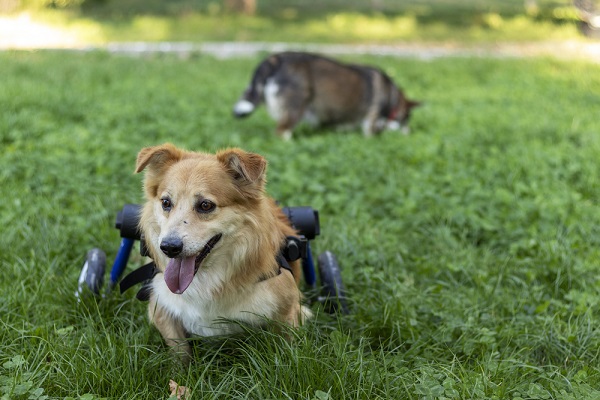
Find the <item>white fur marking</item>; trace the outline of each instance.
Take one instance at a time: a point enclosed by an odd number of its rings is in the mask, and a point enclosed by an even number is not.
[[[372,125],[371,121],[367,118],[364,118],[361,125],[362,127],[363,134],[365,137],[369,137],[373,136],[373,132]]]
[[[290,141],[292,138],[292,131],[290,130],[286,130],[282,132],[281,137],[286,141]]]
[[[273,119],[277,121],[284,116],[285,111],[282,107],[279,98],[278,99],[279,85],[273,81],[275,80],[269,79],[266,83],[264,90],[265,101],[267,108],[268,112]]]
[[[252,103],[246,100],[240,100],[235,104],[234,109],[234,113],[242,115],[249,114],[254,111],[255,107]]]
[[[155,278],[152,285],[159,304],[163,307],[173,316],[181,320],[186,331],[199,336],[212,336],[238,332],[240,327],[228,321],[220,321],[220,319],[228,319],[242,321],[255,325],[259,325],[264,322],[264,318],[273,318],[277,310],[277,301],[272,292],[258,284],[249,290],[241,290],[236,293],[235,297],[226,299],[217,297],[210,294],[212,289],[220,285],[220,280],[225,278],[225,274],[217,273],[218,277],[200,270],[188,289],[182,295],[174,294],[167,288],[162,274],[158,274]]]
[[[389,130],[391,130],[395,131],[400,129],[400,124],[398,121],[394,120],[389,120],[387,123],[386,128]]]

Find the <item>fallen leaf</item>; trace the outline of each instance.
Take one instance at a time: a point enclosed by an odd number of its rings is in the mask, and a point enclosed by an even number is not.
[[[169,387],[171,391],[170,398],[172,398],[176,397],[177,400],[183,400],[187,399],[190,394],[190,393],[189,389],[184,386],[181,386],[173,380],[171,379],[169,382]]]

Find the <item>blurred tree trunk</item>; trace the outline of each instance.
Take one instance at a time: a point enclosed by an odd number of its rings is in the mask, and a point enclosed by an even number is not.
[[[256,11],[256,0],[225,0],[225,7],[226,11],[236,13],[240,13],[248,15],[254,15]]]
[[[539,8],[537,0],[525,0],[524,3],[524,7],[527,14],[531,16],[537,16],[539,13]]]
[[[371,8],[377,11],[382,11],[384,7],[384,5],[383,0],[371,0]]]

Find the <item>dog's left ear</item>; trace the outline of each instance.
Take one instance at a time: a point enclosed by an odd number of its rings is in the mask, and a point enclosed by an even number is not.
[[[266,175],[267,161],[261,156],[257,154],[244,151],[240,149],[235,148],[225,150],[216,154],[217,158],[225,167],[228,173],[232,178],[239,190],[247,196],[253,198],[257,198],[262,194],[266,180]]]
[[[185,152],[177,148],[170,143],[166,143],[158,146],[142,148],[137,157],[135,173],[139,173],[145,169],[147,170],[144,186],[149,196],[156,196],[158,186],[162,176],[170,166],[184,157]]]

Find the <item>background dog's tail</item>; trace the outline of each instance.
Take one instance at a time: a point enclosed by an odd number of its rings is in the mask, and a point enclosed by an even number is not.
[[[251,83],[234,106],[233,113],[235,117],[240,118],[250,115],[260,104],[264,98],[264,89],[267,79],[274,75],[280,64],[280,58],[276,55],[272,55],[266,59],[258,66],[254,72]]]

